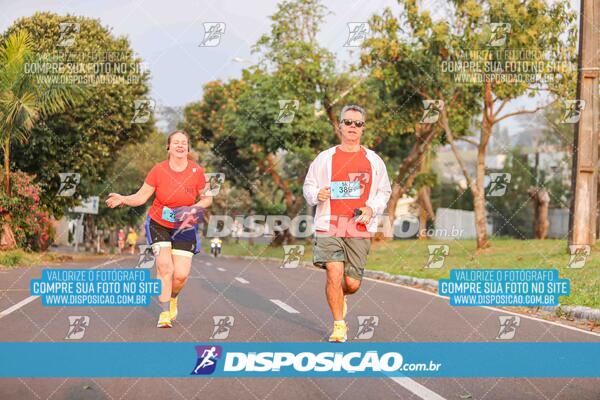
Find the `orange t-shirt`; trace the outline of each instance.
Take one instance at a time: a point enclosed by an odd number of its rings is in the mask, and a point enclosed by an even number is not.
[[[155,188],[155,198],[150,208],[149,213],[150,218],[161,225],[171,229],[175,228],[175,223],[163,219],[163,208],[166,207],[172,209],[185,206],[191,206],[196,203],[197,198],[206,185],[204,173],[204,169],[189,159],[188,164],[185,170],[178,172],[171,169],[169,165],[169,161],[166,160],[155,165],[147,175],[145,182]]]
[[[354,209],[357,208],[365,207],[371,188],[371,178],[372,172],[370,163],[366,156],[366,151],[362,148],[356,152],[346,152],[337,147],[332,159],[332,174],[331,181],[360,181],[360,198],[356,199],[330,199],[331,218],[329,233],[335,236],[344,237],[369,237],[367,229],[364,224],[357,224],[354,219]]]

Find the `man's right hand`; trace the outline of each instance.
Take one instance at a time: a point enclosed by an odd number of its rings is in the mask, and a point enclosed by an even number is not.
[[[330,198],[331,194],[331,191],[329,187],[323,187],[325,188],[321,188],[318,193],[318,197],[317,197],[319,201],[324,201]]]

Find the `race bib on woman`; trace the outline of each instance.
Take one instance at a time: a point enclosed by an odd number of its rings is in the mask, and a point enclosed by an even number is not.
[[[330,186],[331,192],[331,199],[360,199],[360,181],[333,181]]]
[[[162,219],[169,222],[175,222],[175,211],[165,206],[162,210]]]

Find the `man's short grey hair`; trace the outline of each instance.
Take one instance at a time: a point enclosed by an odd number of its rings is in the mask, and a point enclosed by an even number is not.
[[[347,105],[343,107],[339,117],[340,123],[344,118],[344,116],[345,112],[350,111],[357,111],[361,113],[362,115],[363,121],[366,120],[366,114],[365,110],[361,107],[357,105]]]

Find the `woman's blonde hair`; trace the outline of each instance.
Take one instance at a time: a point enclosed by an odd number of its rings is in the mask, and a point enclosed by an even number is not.
[[[191,148],[191,143],[190,138],[188,133],[182,130],[175,130],[168,135],[167,140],[167,145],[166,147],[168,151],[169,149],[171,139],[175,134],[180,133],[184,135],[187,138],[188,142],[188,153],[187,158],[197,163],[199,159],[199,155]]]

